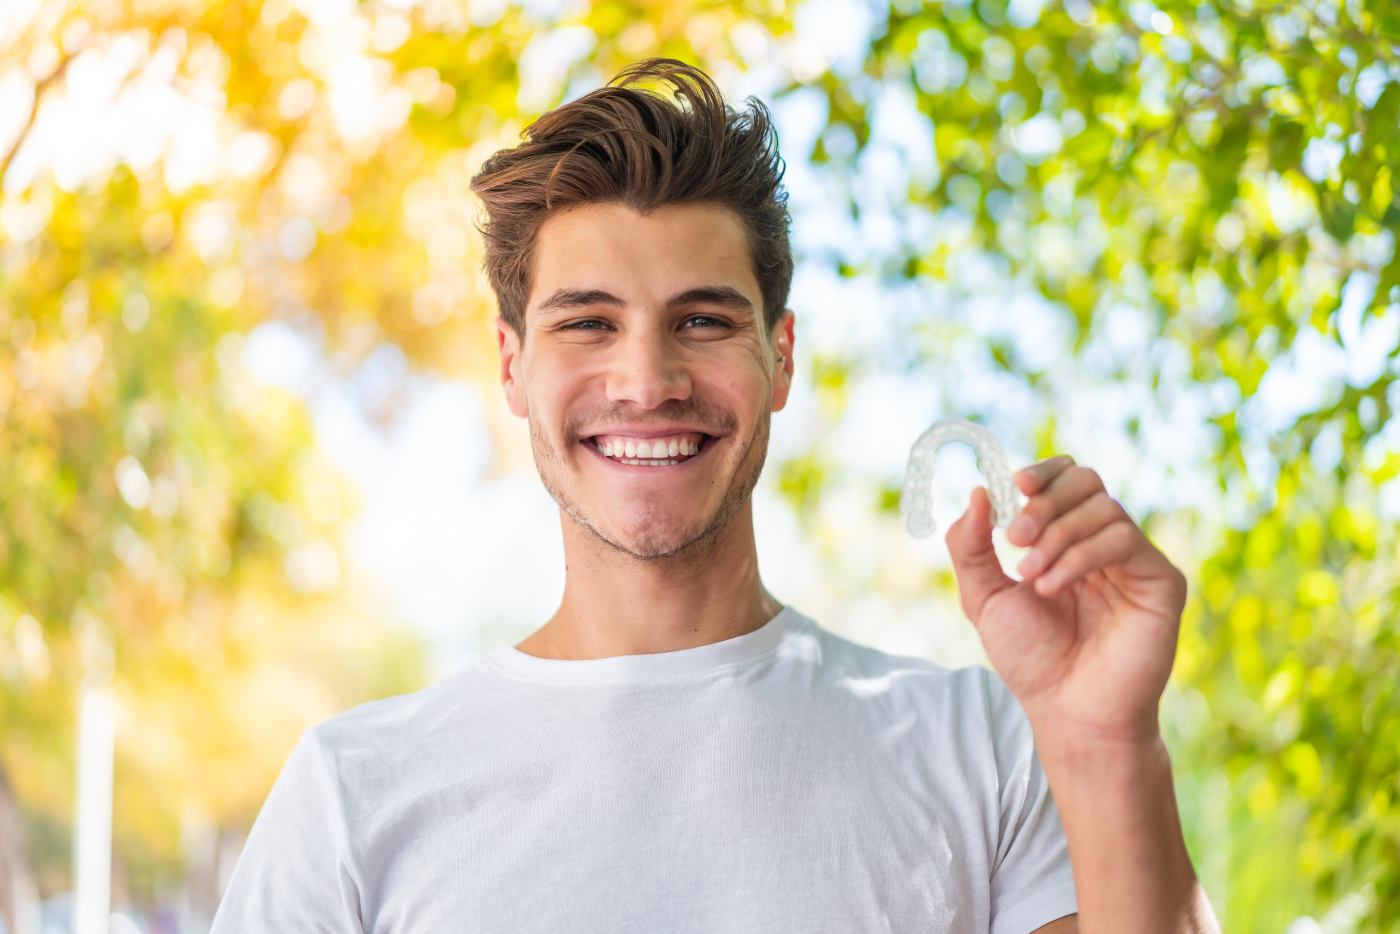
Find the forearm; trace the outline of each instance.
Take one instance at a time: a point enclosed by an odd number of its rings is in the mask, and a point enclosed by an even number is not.
[[[1064,827],[1075,879],[1080,929],[1085,934],[1131,931],[1147,934],[1214,934],[1220,928],[1196,875],[1185,846],[1173,788],[1168,751],[1160,736],[1132,743],[1111,743],[1066,737],[1049,730],[1035,730],[1038,748]]]

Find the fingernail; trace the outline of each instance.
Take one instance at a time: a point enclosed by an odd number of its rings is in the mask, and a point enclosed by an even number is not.
[[[1018,567],[1019,573],[1024,577],[1031,576],[1040,570],[1043,562],[1042,555],[1038,552],[1031,552],[1022,560]]]
[[[1032,535],[1034,531],[1034,522],[1029,516],[1023,513],[1014,520],[1008,530],[1008,536],[1024,540],[1028,540]]]

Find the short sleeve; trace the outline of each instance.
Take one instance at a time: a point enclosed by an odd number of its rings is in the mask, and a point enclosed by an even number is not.
[[[274,931],[304,931],[319,934],[362,934],[359,892],[349,858],[343,810],[324,749],[313,727],[304,732],[276,780],[253,825],[214,918],[211,934]]]
[[[1049,784],[1037,755],[1030,726],[1021,706],[996,673],[988,671],[985,680],[998,784],[999,808],[998,840],[991,875],[991,934],[1028,934],[1043,925],[1078,910],[1067,843]]]

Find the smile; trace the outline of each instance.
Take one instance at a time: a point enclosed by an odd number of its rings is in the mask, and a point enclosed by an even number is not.
[[[643,472],[664,468],[681,467],[702,457],[716,439],[712,436],[700,434],[689,434],[682,436],[654,439],[625,439],[606,437],[591,437],[578,442],[596,456],[616,468],[636,472]]]
[[[718,439],[706,434],[700,442],[699,452],[691,455],[679,454],[673,458],[631,458],[605,455],[599,448],[594,438],[587,438],[577,443],[587,448],[589,453],[616,471],[625,471],[631,473],[647,473],[667,475],[684,471],[688,466],[704,457]]]

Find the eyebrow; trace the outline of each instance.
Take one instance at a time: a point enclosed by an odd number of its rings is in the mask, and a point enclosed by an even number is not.
[[[752,302],[734,287],[720,285],[705,285],[687,289],[672,296],[665,302],[668,309],[687,305],[700,304],[718,305],[738,311],[754,312]],[[595,289],[576,289],[564,288],[556,291],[537,306],[539,312],[561,311],[596,305],[625,306],[624,300],[603,290]]]

